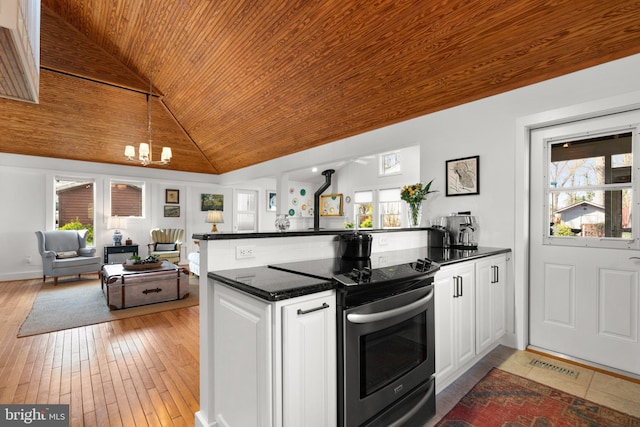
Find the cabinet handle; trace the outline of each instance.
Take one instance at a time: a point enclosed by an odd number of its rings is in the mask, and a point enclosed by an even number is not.
[[[304,315],[313,312],[329,308],[329,305],[327,303],[323,303],[322,306],[314,308],[307,310],[298,309],[297,312],[298,315]]]
[[[462,297],[463,295],[463,280],[462,276],[453,276],[454,284],[454,293],[453,297],[455,298]]]
[[[491,283],[498,283],[499,281],[499,266],[491,266],[492,270],[492,276]]]

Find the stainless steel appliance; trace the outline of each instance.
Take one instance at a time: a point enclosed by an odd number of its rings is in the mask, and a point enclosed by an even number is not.
[[[365,268],[333,277],[341,286],[338,304],[338,343],[339,425],[347,427],[356,426],[421,426],[435,414],[435,378],[434,275],[439,266],[423,258],[415,262],[373,269]]]
[[[469,212],[454,214],[447,217],[446,216],[447,226],[446,226],[450,236],[450,245],[452,248],[465,249],[476,249],[478,246],[478,242],[480,230],[478,222],[475,216],[471,216]]]
[[[425,258],[425,248],[386,252],[372,258],[356,259],[333,258],[273,265],[268,267],[313,277],[335,280],[338,292],[337,319],[338,353],[338,425],[343,427],[366,426],[421,426],[435,414],[435,377],[434,276],[440,265]]]

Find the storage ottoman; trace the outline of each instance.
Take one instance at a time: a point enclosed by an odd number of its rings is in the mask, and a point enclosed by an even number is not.
[[[189,295],[189,272],[185,269],[164,261],[160,267],[150,270],[133,271],[127,270],[120,264],[103,265],[103,275],[102,288],[110,309],[119,309],[168,301],[182,299]]]

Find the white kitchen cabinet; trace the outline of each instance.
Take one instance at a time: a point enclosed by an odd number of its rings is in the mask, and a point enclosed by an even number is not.
[[[436,361],[436,384],[439,389],[452,381],[457,375],[460,367],[472,360],[475,356],[475,270],[473,262],[465,262],[443,267],[435,276],[434,285],[435,289]]]
[[[337,421],[336,320],[336,300],[334,291],[326,291],[276,302],[269,302],[216,282],[214,296],[214,336],[215,418],[219,425],[234,426],[335,426]]]
[[[335,425],[337,417],[336,330],[335,296],[326,296],[286,305],[282,309],[282,341],[283,417],[283,426],[314,426],[323,427]]]
[[[476,281],[476,353],[479,354],[488,349],[506,332],[506,296],[508,279],[506,266],[507,262],[506,254],[499,255],[479,260],[475,263]]]
[[[507,317],[507,289],[509,281],[508,268],[508,254],[502,254],[463,262],[442,267],[435,277],[435,310],[436,380],[436,392],[443,390],[492,349],[506,333]]]

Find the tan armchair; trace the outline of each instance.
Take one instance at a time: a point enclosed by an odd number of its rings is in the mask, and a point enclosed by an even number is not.
[[[184,229],[152,229],[150,232],[152,243],[148,243],[148,255],[157,257],[161,260],[165,260],[172,263],[176,264],[180,263],[181,245],[184,233]]]

